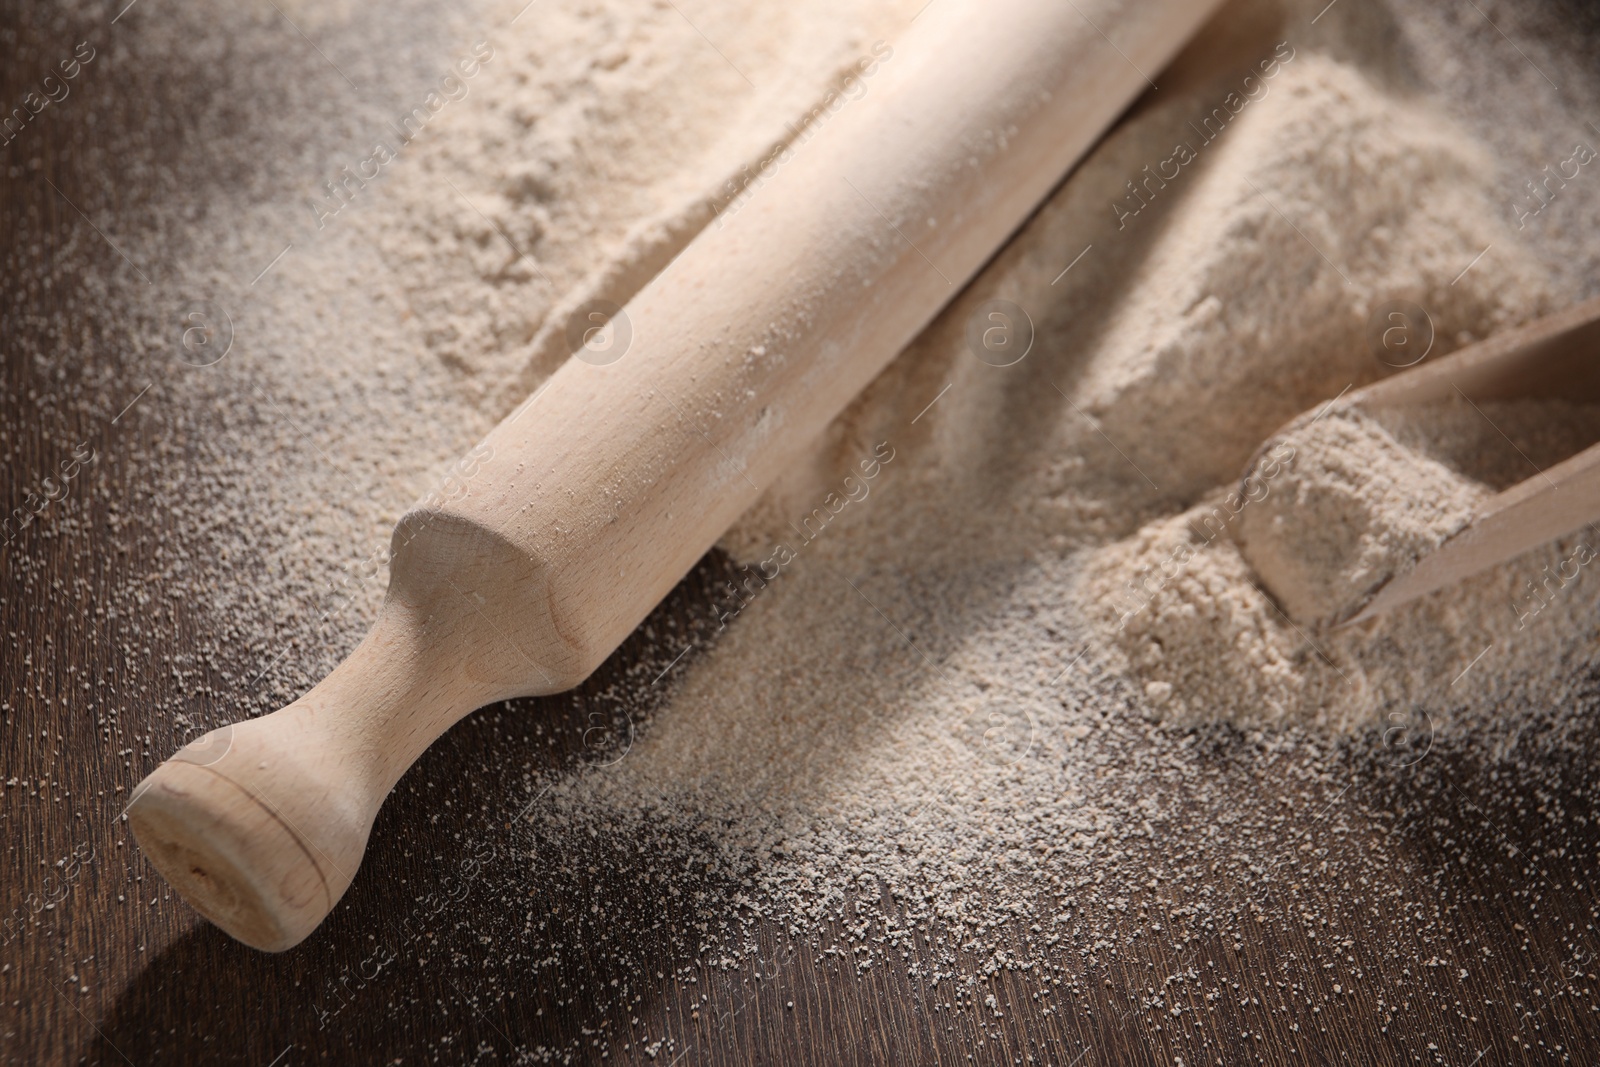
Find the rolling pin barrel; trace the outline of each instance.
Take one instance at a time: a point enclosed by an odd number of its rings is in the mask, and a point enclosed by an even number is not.
[[[248,945],[279,951],[305,938],[348,888],[382,799],[431,741],[471,709],[512,696],[558,692],[580,683],[609,655],[810,440],[941,310],[1131,101],[1208,15],[1216,0],[1014,0],[974,5],[935,2],[900,43],[875,48],[865,95],[813,116],[814,135],[777,152],[760,188],[730,206],[612,322],[617,359],[571,359],[475,449],[473,473],[456,499],[415,508],[396,526],[387,601],[371,634],[331,676],[283,711],[216,731],[159,767],[138,787],[128,813],[141,844],[163,875],[201,912]]]

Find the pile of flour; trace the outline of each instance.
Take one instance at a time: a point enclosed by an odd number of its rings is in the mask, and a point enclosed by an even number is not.
[[[1488,656],[1493,684],[1456,691],[1470,712],[1487,715],[1508,698],[1536,704],[1559,692],[1591,633],[1598,591],[1567,576],[1552,597],[1543,585],[1548,576],[1594,553],[1596,534],[1588,528],[1373,621],[1347,629],[1325,628],[1359,609],[1372,592],[1463,528],[1491,495],[1586,447],[1600,435],[1600,406],[1553,399],[1469,403],[1463,401],[1371,413],[1347,407],[1301,421],[1267,444],[1247,479],[1178,517],[1152,523],[1132,538],[1101,550],[1090,586],[1092,605],[1108,629],[1113,661],[1139,679],[1159,713],[1182,720],[1317,721],[1357,730],[1385,707],[1434,701],[1459,672]]]

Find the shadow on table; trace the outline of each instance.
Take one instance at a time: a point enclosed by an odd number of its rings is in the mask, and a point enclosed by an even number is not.
[[[614,761],[671,690],[647,684],[690,643],[703,645],[716,630],[709,610],[714,586],[732,566],[715,550],[586,685],[569,695],[488,706],[456,725],[407,773],[381,810],[356,882],[326,922],[305,942],[284,954],[261,954],[199,920],[138,974],[101,1027],[91,1062],[294,1064],[315,1058],[370,1063],[483,1053],[499,1057],[576,1049],[600,1032],[627,1041],[630,1017],[642,1014],[672,971],[697,950],[706,922],[722,913],[734,889],[689,863],[706,845],[664,824],[642,837],[540,819],[543,793],[582,764]]]

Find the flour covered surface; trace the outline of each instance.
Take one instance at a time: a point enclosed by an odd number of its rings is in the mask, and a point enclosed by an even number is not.
[[[1569,158],[1600,93],[1587,56],[1560,67],[1501,5],[1463,6],[1246,0],[1227,5],[971,283],[763,495],[604,668],[574,693],[489,707],[463,720],[396,786],[349,899],[272,987],[294,1017],[253,1060],[350,1057],[361,1028],[457,1027],[427,1045],[392,1040],[372,1060],[695,1063],[757,1030],[832,1052],[866,996],[895,1004],[901,1056],[1060,1063],[1131,1040],[1152,1063],[1318,1055],[1355,1033],[1387,1044],[1366,1058],[1539,1063],[1572,1050],[1593,1015],[1589,877],[1600,609],[1587,529],[1366,623],[1327,626],[1464,527],[1487,499],[1600,434],[1596,406],[1545,400],[1368,412],[1326,403],[1394,371],[1369,342],[1372,318],[1397,300],[1427,309],[1437,357],[1593,295],[1600,260],[1581,223],[1600,209],[1592,166],[1536,204],[1524,183]],[[15,570],[23,597],[86,605],[121,658],[105,693],[78,692],[64,640],[17,654],[17,677],[70,679],[60,703],[131,785],[178,745],[303,694],[357,645],[383,599],[391,527],[417,498],[447,497],[473,476],[472,445],[564,365],[572,321],[598,302],[622,306],[701,232],[783,187],[763,178],[878,86],[922,0],[758,6],[733,1],[403,5],[430,40],[402,47],[376,9],[283,1],[280,8],[132,7],[88,75],[132,58],[161,71],[200,57],[255,119],[205,109],[206,156],[239,180],[130,184],[151,237],[74,183],[61,186],[151,278],[148,285],[87,227],[50,285],[83,284],[114,316],[118,364],[37,399],[41,411],[117,424],[117,452],[72,486],[129,486],[99,525],[59,500],[14,543],[18,558],[72,544],[141,561],[107,585],[63,583],[29,556]],[[157,917],[167,941],[72,963],[85,989],[113,958],[165,961],[119,1005],[110,979],[99,1020],[135,1062],[158,1062],[224,1031],[180,970],[217,948],[133,866],[124,906]],[[199,295],[231,313],[232,350],[207,368],[176,363],[168,305]],[[9,795],[44,796],[80,759],[54,720]],[[55,376],[85,330],[68,319],[40,331],[35,361]],[[147,1002],[189,1019],[188,1031],[155,1011],[149,1040],[127,1036]],[[974,345],[996,328],[1025,355],[1001,361]],[[1496,25],[1552,76],[1529,69]]]

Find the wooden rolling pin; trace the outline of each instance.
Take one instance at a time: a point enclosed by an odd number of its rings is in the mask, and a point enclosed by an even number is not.
[[[127,815],[149,860],[197,910],[243,943],[276,952],[297,944],[328,914],[353,880],[376,812],[395,783],[435,738],[472,709],[515,696],[557,693],[581,682],[611,653],[785,466],[950,300],[1197,29],[1217,0],[934,0],[867,83],[866,94],[823,116],[819,133],[783,154],[770,180],[719,226],[711,226],[625,308],[633,342],[615,363],[571,360],[478,446],[478,468],[456,500],[418,505],[395,528],[388,595],[372,631],[341,666],[303,697],[275,713],[214,731],[161,764],[136,790]]]

